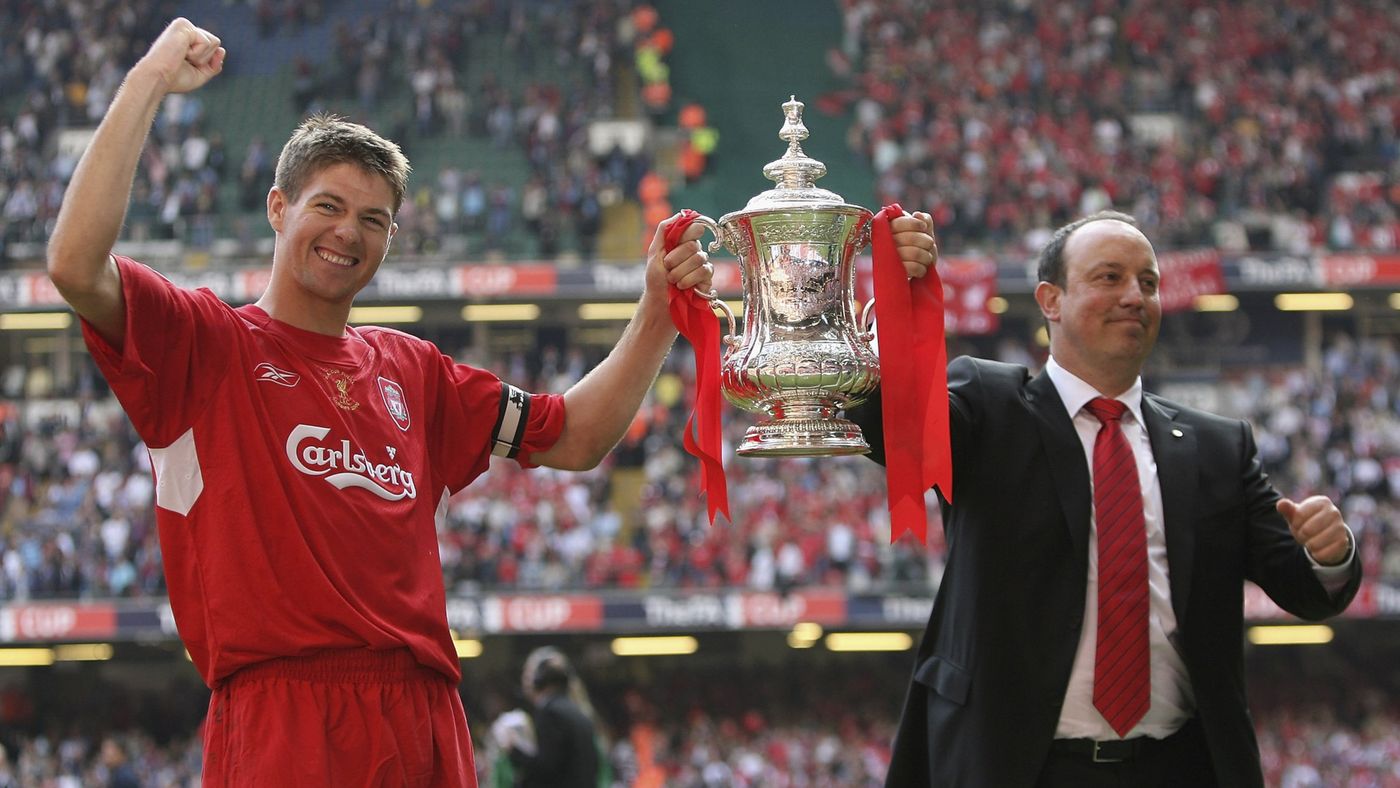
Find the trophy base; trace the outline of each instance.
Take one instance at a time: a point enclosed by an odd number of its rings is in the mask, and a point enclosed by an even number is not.
[[[858,426],[846,419],[829,417],[820,419],[766,419],[750,427],[736,451],[738,455],[756,457],[793,456],[826,457],[869,453],[870,449]]]

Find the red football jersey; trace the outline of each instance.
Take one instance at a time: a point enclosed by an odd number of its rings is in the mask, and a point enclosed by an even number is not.
[[[113,349],[86,323],[82,328],[87,345],[150,452],[156,481],[157,517],[170,601],[179,632],[198,670],[211,686],[240,667],[266,659],[340,648],[410,648],[420,662],[458,681],[460,669],[448,628],[436,531],[450,496],[486,470],[491,453],[509,456],[528,467],[531,454],[551,447],[563,430],[563,397],[525,394],[485,371],[456,363],[427,341],[384,328],[348,328],[340,339],[303,331],[272,319],[257,306],[229,307],[208,290],[184,291],[140,263],[118,256],[127,316],[125,348]]]

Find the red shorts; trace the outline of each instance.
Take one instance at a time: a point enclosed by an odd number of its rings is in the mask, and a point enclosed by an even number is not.
[[[246,667],[228,677],[213,693],[204,727],[203,786],[320,786],[380,788],[416,786],[476,788],[473,750],[463,707],[456,688],[443,674],[420,665],[407,650],[383,651],[351,650],[326,652],[308,657],[274,659]]]

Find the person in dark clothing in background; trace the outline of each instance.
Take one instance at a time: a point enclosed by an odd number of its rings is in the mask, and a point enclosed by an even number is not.
[[[553,646],[537,648],[527,656],[522,673],[522,689],[530,704],[528,726],[497,737],[502,747],[506,749],[515,773],[515,785],[519,788],[597,788],[601,767],[596,719],[582,683],[566,656]]]
[[[109,737],[102,740],[100,751],[101,759],[108,772],[108,780],[106,784],[110,788],[140,788],[141,783],[123,745],[116,739]]]

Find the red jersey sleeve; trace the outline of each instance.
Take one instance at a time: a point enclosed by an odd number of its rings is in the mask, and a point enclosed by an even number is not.
[[[449,490],[455,493],[487,469],[491,455],[509,457],[527,469],[533,467],[532,456],[553,446],[561,435],[564,423],[564,403],[562,395],[532,394],[503,382],[490,372],[456,362],[440,354],[438,374],[440,382],[432,450],[436,467],[445,468],[444,481]]]
[[[143,440],[154,449],[166,446],[190,428],[196,415],[205,407],[228,370],[230,331],[236,315],[209,290],[188,291],[180,288],[145,265],[125,257],[114,255],[120,274],[125,307],[126,335],[123,348],[112,347],[88,322],[82,320],[82,334],[87,347]]]

